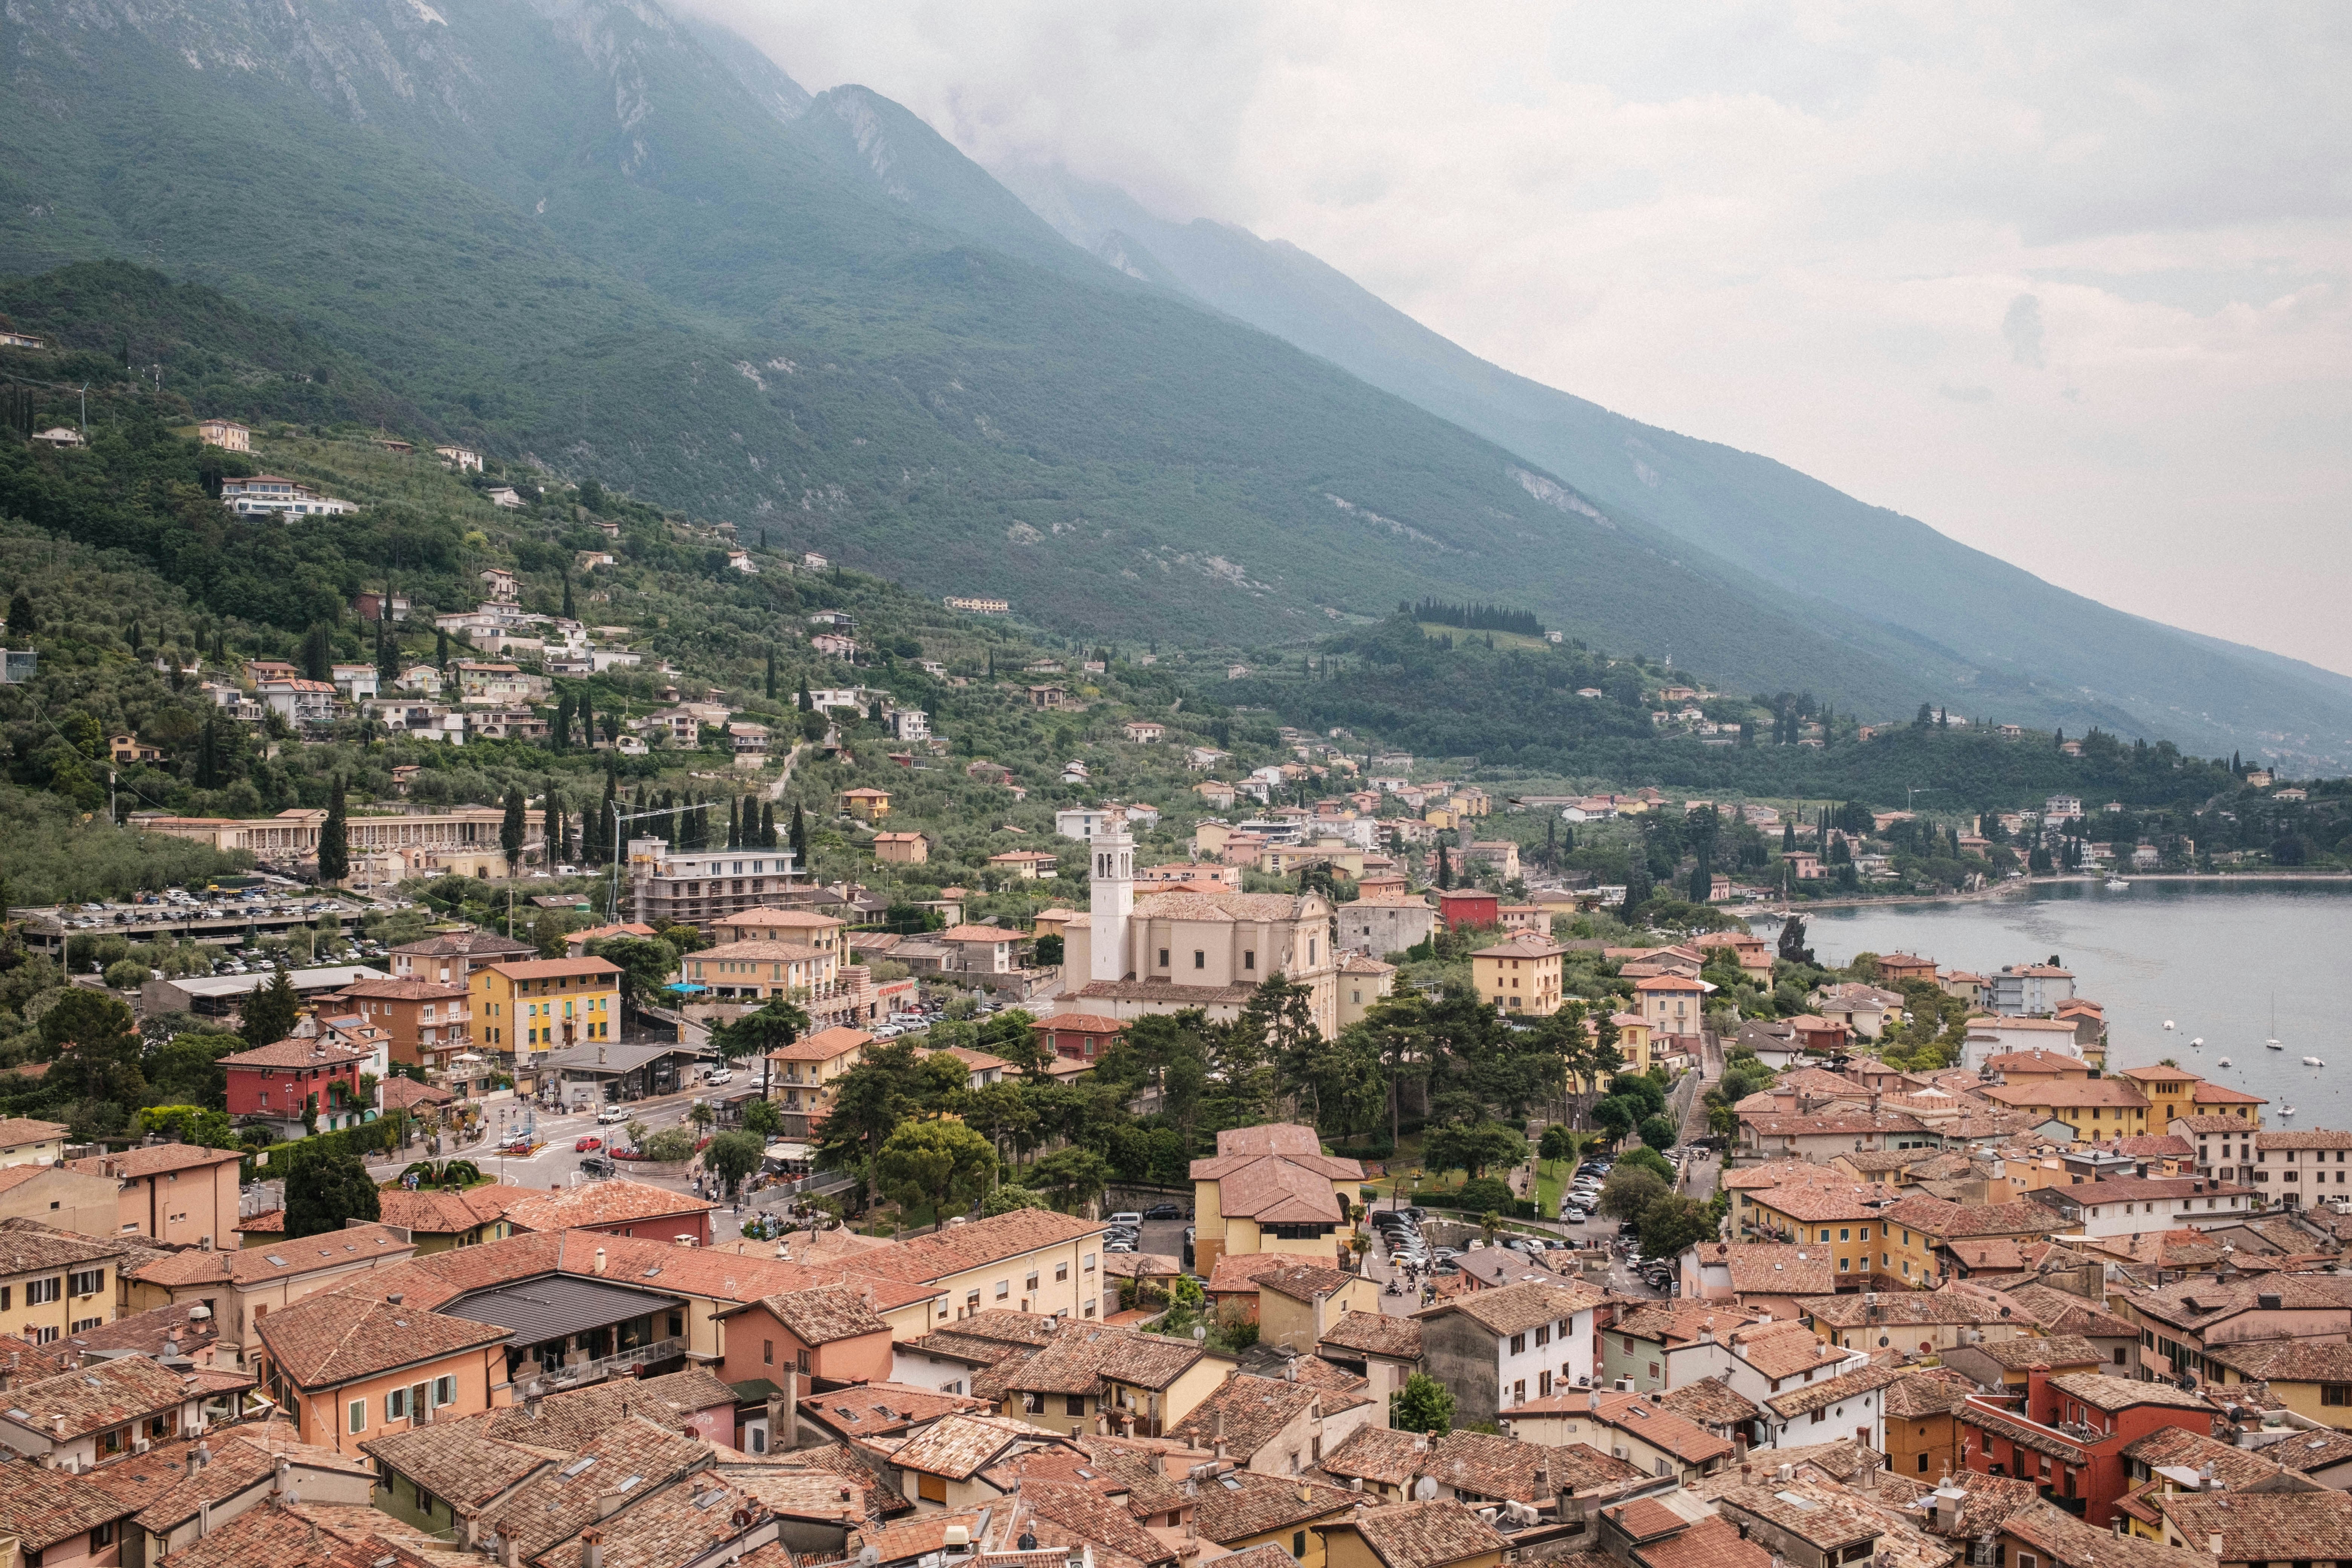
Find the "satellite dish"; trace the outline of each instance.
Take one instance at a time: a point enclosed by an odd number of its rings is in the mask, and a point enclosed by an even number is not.
[[[874,1568],[880,1559],[879,1549],[870,1544],[860,1549],[856,1561],[865,1568]]]
[[[1438,1492],[1438,1484],[1433,1477],[1424,1475],[1417,1479],[1412,1491],[1416,1500],[1423,1501],[1434,1500]]]

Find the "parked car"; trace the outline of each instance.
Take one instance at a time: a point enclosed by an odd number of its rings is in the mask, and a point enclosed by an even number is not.
[[[1114,1226],[1125,1225],[1139,1226],[1144,1216],[1139,1212],[1123,1211],[1109,1215],[1107,1221]]]
[[[616,1164],[612,1157],[597,1153],[582,1162],[579,1168],[583,1174],[594,1179],[604,1179],[613,1177],[616,1172]]]
[[[1148,1220],[1172,1220],[1185,1217],[1184,1210],[1175,1203],[1161,1203],[1148,1206],[1143,1212],[1143,1217]]]
[[[575,1152],[583,1152],[601,1150],[604,1146],[604,1140],[595,1134],[583,1135],[575,1142],[574,1148]]]

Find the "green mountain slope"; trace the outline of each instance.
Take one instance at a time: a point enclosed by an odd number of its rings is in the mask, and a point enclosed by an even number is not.
[[[1783,590],[1817,618],[1909,672],[1956,710],[2080,731],[2093,722],[2170,736],[2201,751],[2237,748],[2343,767],[2352,757],[2352,680],[2289,659],[2164,626],[2064,591],[1900,514],[1862,502],[1769,458],[1648,426],[1489,364],[1416,322],[1309,254],[1224,225],[1161,221],[1118,189],[1076,180],[1055,169],[1007,170],[1012,185],[1065,236],[1137,278],[1174,289],[1308,351],[1539,464],[1617,515],[1641,519]]]
[[[449,432],[709,515],[730,517],[937,592],[1003,593],[1042,619],[1096,636],[1293,642],[1419,595],[1512,598],[1569,632],[1611,647],[1652,646],[1745,685],[1812,687],[1851,704],[1903,705],[1926,693],[1899,667],[1828,637],[1733,568],[1600,509],[1513,457],[1324,363],[1078,256],[910,116],[853,89],[808,103],[738,56],[724,64],[652,6],[483,0],[435,11],[394,0],[320,0],[298,15],[253,0],[155,7],[29,0],[10,11],[0,106],[15,129],[0,163],[0,268],[28,272],[93,256],[132,256],[297,321],[365,359],[430,433]]]

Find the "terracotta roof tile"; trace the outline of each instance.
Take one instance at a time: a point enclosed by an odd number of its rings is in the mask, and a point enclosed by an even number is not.
[[[1845,1354],[1820,1340],[1812,1330],[1801,1322],[1772,1322],[1738,1331],[1730,1335],[1734,1353],[1769,1379],[1801,1375],[1811,1370],[1836,1364]]]
[[[1644,1544],[1638,1551],[1639,1561],[1648,1568],[1770,1568],[1776,1558],[1768,1549],[1742,1538],[1734,1525],[1717,1515],[1697,1521],[1662,1540]]]
[[[598,1384],[543,1397],[535,1412],[525,1403],[504,1406],[475,1418],[486,1437],[542,1449],[580,1450],[625,1420],[646,1423],[677,1432],[696,1414],[737,1403],[731,1388],[706,1368],[694,1367],[658,1377]]]
[[[88,1477],[24,1462],[0,1463],[0,1531],[18,1538],[26,1552],[39,1552],[135,1511],[134,1506]]]
[[[272,1363],[298,1386],[306,1391],[332,1388],[403,1367],[421,1365],[505,1341],[509,1330],[356,1293],[320,1292],[269,1313],[257,1330]]]
[[[243,1158],[243,1151],[226,1151],[184,1144],[165,1144],[134,1148],[110,1154],[87,1157],[66,1162],[66,1168],[87,1173],[131,1179],[217,1165]]]
[[[1811,1384],[1767,1399],[1767,1406],[1786,1420],[1876,1392],[1895,1381],[1897,1374],[1891,1370],[1874,1366],[1865,1366],[1822,1383]]]
[[[910,1436],[892,1453],[889,1462],[897,1467],[961,1481],[1003,1460],[1018,1446],[1067,1446],[1065,1440],[1047,1430],[1002,1417],[972,1415],[950,1415]]]
[[[16,1387],[0,1395],[0,1405],[13,1417],[27,1420],[46,1436],[75,1437],[177,1406],[190,1396],[183,1376],[142,1356],[128,1356],[97,1363]]]
[[[1475,1291],[1451,1302],[1421,1310],[1413,1316],[1425,1320],[1447,1311],[1459,1311],[1495,1333],[1506,1335],[1525,1331],[1545,1322],[1571,1319],[1575,1313],[1591,1309],[1608,1299],[1604,1292],[1581,1285],[1520,1284]]]
[[[1759,1407],[1716,1377],[1710,1377],[1667,1391],[1661,1408],[1711,1429],[1754,1420],[1760,1413]]]
[[[1195,1502],[1194,1525],[1203,1538],[1223,1544],[1331,1517],[1351,1509],[1360,1499],[1358,1494],[1314,1482],[1238,1469],[1201,1484]]]
[[[2175,1494],[2162,1503],[2173,1528],[2189,1541],[2205,1543],[2217,1534],[2221,1540],[2221,1561],[2227,1563],[2352,1559],[2352,1496],[2327,1489],[2314,1492],[2279,1493]]]
[[[650,1498],[679,1478],[710,1466],[713,1452],[707,1444],[634,1416],[614,1425],[578,1447],[570,1462],[530,1478],[482,1521],[493,1528],[503,1526],[516,1541],[520,1555],[527,1561],[572,1538],[584,1526],[599,1521],[599,1500],[633,1475],[641,1479],[629,1493]]]
[[[526,1190],[505,1205],[506,1217],[520,1228],[542,1232],[677,1218],[684,1222],[717,1208],[717,1204],[628,1179],[611,1179],[546,1193]]]
[[[1022,1483],[1020,1503],[1036,1518],[1055,1522],[1111,1551],[1143,1563],[1173,1563],[1177,1551],[1138,1523],[1125,1507],[1088,1485],[1055,1480],[1031,1480]],[[1202,1510],[1196,1505],[1196,1524]]]
[[[1475,1556],[1508,1551],[1509,1542],[1469,1509],[1449,1500],[1395,1504],[1368,1510],[1341,1527],[1354,1529],[1387,1568],[1439,1568]]]
[[[1343,1352],[1350,1351],[1398,1360],[1417,1362],[1422,1356],[1422,1323],[1412,1318],[1364,1312],[1350,1310],[1327,1331],[1318,1343]]]
[[[1083,1321],[1065,1322],[1049,1343],[1008,1373],[1005,1386],[1016,1391],[1072,1394],[1098,1394],[1107,1381],[1149,1389],[1165,1389],[1201,1360],[1205,1352],[1190,1341]]]
[[[1368,1425],[1360,1427],[1325,1454],[1321,1466],[1327,1474],[1345,1479],[1353,1479],[1401,1488],[1412,1479],[1427,1455],[1427,1439],[1419,1434]]]
[[[866,1304],[861,1292],[846,1286],[829,1286],[763,1298],[762,1304],[780,1322],[804,1343],[813,1347],[871,1334],[888,1334],[890,1326]]]
[[[406,1432],[378,1436],[360,1443],[361,1450],[448,1504],[457,1516],[471,1519],[509,1489],[556,1463],[547,1453],[490,1437],[474,1422],[443,1423],[418,1426]]]

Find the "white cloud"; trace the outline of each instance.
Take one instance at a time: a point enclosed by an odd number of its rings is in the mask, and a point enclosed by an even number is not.
[[[2312,4],[2262,7],[1779,4],[1664,5],[1139,4],[1008,0],[982,7],[921,0],[847,7],[805,0],[696,0],[758,41],[812,89],[854,79],[903,101],[982,163],[1051,162],[1123,186],[1168,216],[1213,216],[1309,249],[1433,327],[1507,367],[1656,423],[1763,452],[2114,605],[2352,671],[2352,621],[2338,605],[2352,572],[2346,428],[2352,427],[2352,11]]]

